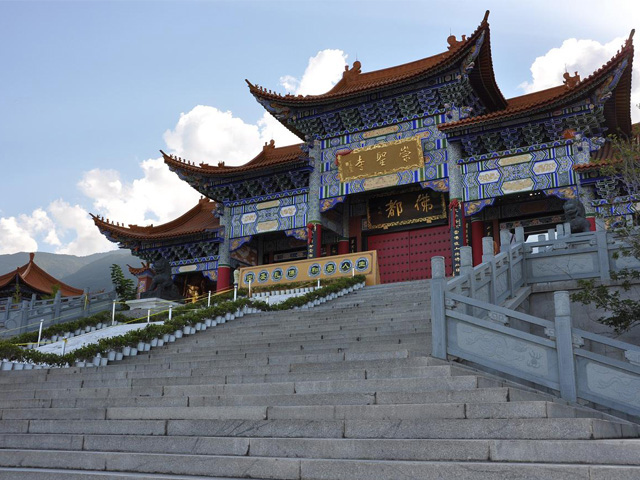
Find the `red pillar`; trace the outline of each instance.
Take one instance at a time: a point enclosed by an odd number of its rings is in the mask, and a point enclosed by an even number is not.
[[[231,267],[224,265],[225,266],[219,265],[218,269],[217,292],[223,291],[229,289],[231,286]]]
[[[592,217],[587,217],[588,222],[589,220],[590,226],[590,231],[596,231],[596,221],[595,217],[591,216]]]
[[[315,231],[314,235],[315,239],[315,249],[314,258],[320,258],[321,256],[322,244],[322,225],[318,223],[319,224],[315,224]]]
[[[349,240],[347,239],[341,239],[338,243],[338,255],[348,254],[349,252]]]
[[[482,239],[484,235],[484,222],[481,220],[472,220],[471,225],[471,241],[472,251],[473,265],[476,266],[482,262]]]

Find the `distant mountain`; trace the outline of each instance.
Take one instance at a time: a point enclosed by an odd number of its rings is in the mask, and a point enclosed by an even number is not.
[[[52,276],[71,286],[82,289],[88,287],[91,292],[102,290],[109,291],[113,289],[110,277],[110,266],[115,263],[121,267],[126,277],[137,281],[128,271],[127,264],[134,266],[140,266],[140,260],[136,257],[132,256],[128,250],[117,250],[80,257],[72,255],[38,252],[35,256],[34,262]],[[19,252],[21,253],[0,255],[0,275],[7,273],[29,262],[29,253]]]
[[[64,283],[82,288],[88,287],[91,292],[95,292],[101,290],[109,291],[113,289],[110,276],[110,268],[112,264],[116,264],[120,266],[126,278],[130,278],[134,280],[134,285],[137,284],[137,279],[129,273],[127,264],[136,267],[140,266],[141,260],[136,257],[132,256],[128,250],[120,250],[104,253],[90,263],[80,268],[75,272],[61,279]]]

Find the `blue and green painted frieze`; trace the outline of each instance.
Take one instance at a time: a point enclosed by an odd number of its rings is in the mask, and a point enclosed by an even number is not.
[[[307,193],[260,202],[253,202],[231,207],[231,226],[229,239],[276,231],[290,230],[305,227],[307,222],[308,200]]]
[[[530,191],[548,190],[554,188],[575,185],[575,177],[572,167],[574,163],[572,148],[572,142],[556,142],[552,145],[545,144],[524,149],[502,152],[463,159],[459,161],[462,171],[464,201],[471,201],[495,198],[505,195]]]

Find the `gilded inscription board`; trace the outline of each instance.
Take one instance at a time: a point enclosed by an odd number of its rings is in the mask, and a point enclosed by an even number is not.
[[[340,182],[347,182],[358,179],[384,175],[406,170],[410,170],[422,167],[425,164],[419,136],[356,149],[345,155],[337,155]]]
[[[385,229],[396,226],[420,223],[430,224],[436,222],[446,223],[447,213],[444,194],[426,189],[412,192],[399,193],[394,195],[384,194],[371,197],[367,202],[367,220],[369,228],[374,229],[380,228]]]

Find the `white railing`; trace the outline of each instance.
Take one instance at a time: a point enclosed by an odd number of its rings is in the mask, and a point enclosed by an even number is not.
[[[571,327],[569,292],[560,290],[554,294],[555,318],[551,321],[514,310],[530,292],[530,284],[539,281],[566,280],[578,278],[608,278],[608,272],[604,272],[605,265],[614,270],[624,268],[614,253],[625,246],[607,237],[606,233],[579,234],[525,244],[521,229],[516,231],[515,243],[509,243],[510,233],[501,235],[501,253],[493,255],[493,238],[483,239],[483,262],[475,267],[471,267],[472,247],[461,247],[461,275],[448,280],[444,277],[444,257],[432,257],[431,307],[432,329],[432,356],[445,359],[451,355],[484,367],[555,390],[567,401],[586,400],[640,418],[640,347]],[[543,270],[536,262],[555,261],[561,265],[555,270]],[[606,357],[598,352],[608,350]],[[504,306],[506,300],[511,308]]]

